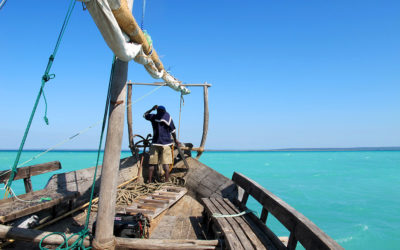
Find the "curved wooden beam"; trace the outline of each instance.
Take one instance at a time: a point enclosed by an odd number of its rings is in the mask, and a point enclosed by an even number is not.
[[[196,158],[197,159],[199,159],[202,154],[203,153],[206,140],[208,131],[209,117],[208,97],[208,86],[206,85],[203,86],[204,94],[204,115],[203,126],[203,130],[202,139],[200,145],[200,149],[202,149],[202,151],[198,151]]]
[[[127,94],[127,123],[128,127],[129,143],[129,147],[131,151],[132,155],[135,155],[134,144],[133,138],[132,119],[132,85],[128,85]]]

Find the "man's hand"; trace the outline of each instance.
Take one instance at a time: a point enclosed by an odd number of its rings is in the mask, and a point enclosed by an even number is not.
[[[152,109],[152,110],[156,110],[158,107],[158,105],[154,105]]]

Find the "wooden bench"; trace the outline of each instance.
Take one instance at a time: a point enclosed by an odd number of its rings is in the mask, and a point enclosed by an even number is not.
[[[208,219],[207,228],[211,227],[211,222],[217,227],[213,230],[218,238],[224,238],[225,246],[229,249],[276,249],[276,248],[268,237],[250,218],[248,214],[232,217],[221,217],[215,216],[215,214],[230,215],[235,215],[240,213],[240,210],[231,202],[227,199],[223,198],[202,198],[202,199]]]
[[[30,178],[33,176],[57,170],[61,169],[61,165],[59,161],[51,162],[18,168],[14,180],[24,179],[24,181],[26,194],[18,195],[19,196],[0,200],[0,222],[4,223],[47,209],[52,208],[63,203],[69,203],[69,206],[72,207],[72,201],[78,196],[78,192],[63,192],[51,191],[44,189],[37,191],[33,191]],[[6,183],[10,177],[11,171],[0,171],[0,183]]]
[[[343,249],[340,245],[327,235],[308,219],[289,205],[254,181],[243,175],[235,172],[232,179],[237,185],[239,189],[239,195],[238,199],[232,202],[227,199],[219,198],[204,198],[202,199],[206,213],[210,221],[214,222],[220,232],[224,237],[227,248],[232,249],[295,249],[299,241],[306,249]],[[282,242],[266,225],[268,214],[272,214],[276,218],[289,230],[290,234],[287,244],[283,244]],[[234,215],[247,210],[246,204],[249,196],[250,195],[263,206],[260,219],[253,213],[247,213],[239,217],[225,217],[219,218],[211,215],[215,213]]]

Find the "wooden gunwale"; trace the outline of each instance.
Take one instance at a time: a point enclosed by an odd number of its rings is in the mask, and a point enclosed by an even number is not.
[[[234,172],[232,179],[235,183],[245,191],[244,199],[240,200],[240,204],[242,208],[246,208],[246,203],[248,195],[250,195],[260,203],[266,211],[262,215],[262,222],[266,221],[267,217],[267,212],[273,215],[290,231],[290,235],[288,245],[288,249],[294,249],[298,240],[306,249],[343,249],[340,245],[326,234],[307,218],[285,202],[254,181],[242,174]]]
[[[39,175],[45,173],[61,169],[61,163],[58,161],[53,161],[51,162],[44,163],[23,167],[17,168],[17,172],[15,176],[14,175],[14,180],[23,179],[24,183],[25,191],[27,193],[29,193],[33,191],[31,179],[31,176]],[[0,183],[6,183],[8,180],[11,174],[11,170],[7,170],[5,171],[0,171]]]

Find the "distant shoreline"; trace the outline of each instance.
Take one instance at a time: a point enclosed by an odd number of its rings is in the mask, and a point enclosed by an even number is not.
[[[353,147],[349,148],[294,148],[272,149],[208,149],[204,152],[333,152],[331,151],[339,152],[343,152],[366,151],[400,151],[400,147]],[[52,150],[52,152],[97,152],[97,149],[59,149],[57,150]],[[17,149],[0,149],[0,152],[8,152],[17,151]],[[26,149],[24,151],[43,151],[46,149]],[[128,150],[122,150],[122,152],[130,152],[129,148]]]

